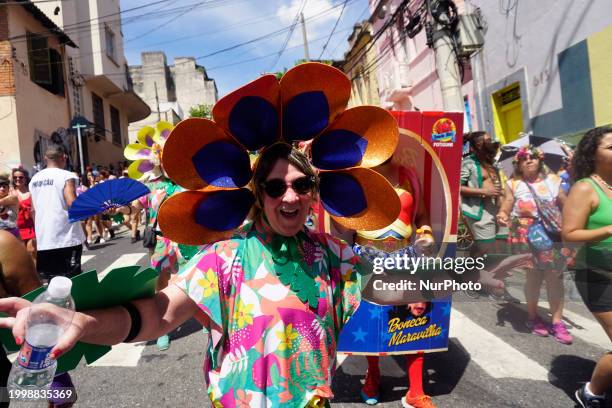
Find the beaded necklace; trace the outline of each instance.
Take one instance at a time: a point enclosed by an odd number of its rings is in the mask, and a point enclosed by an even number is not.
[[[604,180],[603,179],[603,178],[596,174],[592,174],[592,176],[591,177],[595,179],[595,180],[600,182],[606,187],[610,190],[612,190],[612,185],[611,185]]]

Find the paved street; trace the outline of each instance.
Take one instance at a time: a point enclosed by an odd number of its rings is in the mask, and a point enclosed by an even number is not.
[[[610,342],[579,300],[568,300],[566,320],[575,339],[571,346],[560,345],[551,338],[539,338],[529,334],[524,325],[526,314],[524,304],[516,305],[483,300],[470,300],[460,293],[454,299],[448,352],[428,355],[425,362],[428,380],[426,387],[438,407],[575,407],[571,396],[581,382],[588,379],[598,357],[610,346]],[[73,372],[79,398],[78,406],[94,408],[101,407],[210,407],[203,383],[202,364],[207,339],[196,322],[190,321],[174,332],[170,349],[160,353],[153,342],[117,346],[106,356],[91,366],[83,365]],[[115,267],[137,264],[145,266],[149,260],[140,242],[132,245],[123,231],[116,239],[83,253],[84,270],[95,269],[103,273]],[[335,398],[333,407],[364,407],[359,398],[359,391],[366,366],[364,357],[342,356],[334,383]],[[400,399],[407,389],[403,357],[381,358],[383,377],[383,391],[381,407],[401,407]],[[520,297],[520,274],[515,274],[510,283],[512,293]],[[15,403],[15,407],[31,407],[35,404]]]

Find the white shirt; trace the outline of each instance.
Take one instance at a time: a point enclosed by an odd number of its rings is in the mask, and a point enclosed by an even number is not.
[[[509,179],[507,183],[514,196],[515,201],[512,211],[512,216],[517,217],[528,217],[539,218],[539,212],[531,191],[524,180]],[[558,197],[561,183],[560,177],[555,174],[548,174],[544,179],[536,183],[530,183],[535,192],[542,201],[554,201]]]
[[[58,168],[47,168],[34,175],[29,184],[35,212],[35,227],[38,250],[47,250],[63,248],[80,245],[84,242],[85,237],[79,222],[73,223],[68,222],[68,208],[64,196],[64,188],[68,180],[77,178],[75,174]]]

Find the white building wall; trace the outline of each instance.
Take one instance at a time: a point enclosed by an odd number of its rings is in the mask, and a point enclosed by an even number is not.
[[[204,69],[196,66],[194,58],[187,58],[181,57],[174,60],[174,64],[170,69],[173,75],[176,92],[176,100],[184,113],[188,115],[190,108],[199,104],[214,104],[217,100],[213,81],[206,81],[206,74],[199,69]]]
[[[526,89],[521,86],[521,94],[528,99],[527,114],[529,118],[561,109],[563,105],[558,64],[558,53],[612,24],[612,3],[608,0],[543,0],[524,2],[518,1],[502,2],[507,4],[507,9],[500,8],[500,2],[485,0],[471,0],[468,5],[469,10],[479,7],[484,15],[488,29],[485,36],[485,46],[483,52],[473,61],[473,65],[478,64],[478,80],[482,82],[485,88],[497,83],[519,71]]]

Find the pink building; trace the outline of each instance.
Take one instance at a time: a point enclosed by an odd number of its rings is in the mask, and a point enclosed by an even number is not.
[[[416,15],[422,15],[420,24],[424,25],[427,14],[420,8],[425,7],[425,0],[410,1],[406,0],[370,0],[371,21],[373,28],[375,41],[374,46],[377,55],[374,63],[369,69],[376,73],[378,81],[381,106],[388,109],[399,110],[443,110],[443,103],[433,50],[427,46],[426,31],[423,27],[413,38],[409,38],[407,27]],[[465,124],[466,131],[470,129],[470,124],[475,122],[473,119],[474,105],[472,78],[469,62],[465,62],[464,67],[462,92],[466,103],[467,113]],[[463,0],[454,0],[460,14],[463,9]]]

